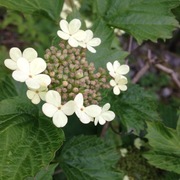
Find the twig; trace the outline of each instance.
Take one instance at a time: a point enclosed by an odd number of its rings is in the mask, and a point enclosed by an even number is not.
[[[172,79],[176,84],[180,89],[180,81],[179,81],[177,73],[171,69],[164,66],[160,64],[155,64],[155,67],[160,70],[170,75]]]
[[[132,84],[133,82],[134,84],[138,82],[141,77],[147,72],[150,66],[148,62],[144,65],[146,66],[143,66],[143,67],[135,76],[132,80]]]

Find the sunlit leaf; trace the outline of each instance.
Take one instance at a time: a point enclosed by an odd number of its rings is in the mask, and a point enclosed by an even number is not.
[[[16,180],[23,179],[28,176],[34,176],[42,167],[46,167],[51,161],[55,157],[55,152],[59,149],[62,144],[64,139],[64,135],[62,130],[55,127],[52,122],[48,119],[43,117],[39,117],[38,112],[38,108],[29,101],[24,100],[19,97],[8,99],[0,101],[0,160],[0,179]]]

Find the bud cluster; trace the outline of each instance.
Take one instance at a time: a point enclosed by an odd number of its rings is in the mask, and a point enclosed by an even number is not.
[[[50,83],[49,88],[57,91],[61,94],[62,102],[65,103],[70,100],[74,98],[78,93],[82,93],[84,98],[84,104],[87,106],[93,104],[97,104],[101,100],[101,96],[100,89],[105,88],[110,88],[109,82],[107,80],[108,75],[105,69],[99,68],[97,72],[93,63],[88,63],[86,56],[86,52],[84,48],[77,47],[79,48],[72,47],[64,41],[61,41],[58,48],[53,46],[46,50],[45,58],[47,66],[45,73],[51,77],[51,85]]]

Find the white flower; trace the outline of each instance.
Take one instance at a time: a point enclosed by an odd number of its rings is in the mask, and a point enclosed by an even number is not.
[[[65,40],[68,40],[68,43],[73,47],[77,47],[79,45],[79,41],[81,41],[85,38],[86,34],[83,30],[80,30],[81,25],[81,21],[78,19],[74,19],[69,22],[71,23],[69,23],[65,20],[61,20],[59,24],[61,29],[57,31],[57,35],[61,38]]]
[[[123,76],[122,76],[118,75],[120,76],[115,76],[115,79],[113,79],[110,81],[110,85],[115,88],[113,88],[113,92],[115,95],[119,95],[121,91],[126,91],[127,89],[127,85],[126,87],[127,82],[127,78]]]
[[[144,141],[139,138],[136,138],[134,141],[134,146],[138,149],[142,149],[140,148],[144,145]]]
[[[41,58],[36,58],[34,59],[30,62],[26,59],[22,57],[17,60],[17,68],[12,74],[13,77],[16,81],[25,82],[28,87],[34,89],[39,89],[41,85],[45,85],[44,84],[47,86],[50,84],[51,80],[49,76],[45,74],[39,74],[42,72],[46,69],[46,62]]]
[[[95,118],[94,123],[96,126],[99,121],[99,124],[103,125],[103,123],[104,125],[106,121],[112,121],[115,117],[115,113],[113,111],[109,111],[110,107],[110,105],[111,104],[107,103],[101,108],[101,113],[96,117]]]
[[[129,71],[129,66],[127,65],[120,65],[120,64],[116,59],[113,64],[110,62],[107,63],[107,69],[109,70],[109,74],[113,77],[115,78],[115,76],[120,75],[124,75],[128,73]]]
[[[45,98],[47,103],[46,103],[42,106],[42,110],[45,115],[49,117],[50,117],[54,118],[52,119],[55,126],[60,127],[64,127],[67,123],[68,119],[67,116],[69,116],[73,114],[74,112],[74,101],[68,101],[66,104],[62,105],[61,102],[61,98],[60,94],[57,91],[51,90],[46,93],[46,97]]]
[[[43,101],[45,101],[45,96],[48,90],[47,86],[42,86],[38,89],[31,89],[27,90],[27,94],[26,92],[28,98],[30,99],[33,104],[38,104],[42,98]]]
[[[77,94],[74,100],[75,104],[75,112],[77,116],[80,120],[82,123],[86,124],[94,120],[92,119],[97,116],[101,113],[101,108],[97,105],[92,105],[85,107],[83,105],[83,96],[80,92],[79,94]]]
[[[129,151],[125,148],[121,148],[120,151],[122,157],[125,157],[128,152]]]
[[[91,30],[87,30],[85,31],[86,35],[85,39],[83,41],[79,42],[79,45],[84,48],[87,48],[90,52],[95,53],[96,51],[93,47],[99,46],[101,42],[101,39],[99,38],[93,38],[93,32]]]
[[[17,68],[17,61],[19,58],[23,58],[28,60],[29,62],[36,58],[37,58],[37,52],[32,48],[26,48],[23,52],[23,54],[19,48],[14,47],[10,49],[9,54],[9,55],[11,59],[5,59],[4,63],[6,67],[12,70],[16,70]]]
[[[130,180],[130,179],[126,174],[123,178],[123,180]]]

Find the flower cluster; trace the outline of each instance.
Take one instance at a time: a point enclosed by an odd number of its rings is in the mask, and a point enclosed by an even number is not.
[[[57,48],[53,46],[46,50],[45,59],[47,63],[47,67],[45,73],[49,75],[52,81],[49,87],[57,91],[61,94],[62,102],[65,103],[70,99],[74,98],[78,93],[82,93],[84,98],[84,105],[97,104],[102,99],[100,91],[101,89],[110,88],[107,78],[107,74],[106,70],[102,68],[96,70],[93,63],[88,63],[87,58],[86,60],[85,52],[83,48],[78,48],[72,47],[64,41],[62,41]]]
[[[110,88],[110,84],[113,88],[114,94],[119,94],[120,90],[124,92],[127,88],[127,79],[123,76],[129,71],[129,67],[126,65],[121,65],[117,60],[112,64],[107,62],[107,69],[109,70],[109,74],[103,68],[96,70],[94,64],[87,61],[86,56],[86,49],[94,53],[97,51],[93,48],[101,44],[101,40],[98,38],[93,38],[93,33],[90,29],[85,31],[80,29],[81,23],[79,19],[74,19],[69,23],[65,20],[60,20],[60,26],[61,30],[56,31],[61,40],[58,47],[53,46],[46,50],[44,59],[40,58],[37,53],[33,48],[27,48],[22,52],[17,48],[11,48],[9,54],[11,59],[6,59],[4,63],[6,67],[13,71],[12,76],[16,81],[25,82],[28,88],[26,95],[34,104],[38,104],[42,100],[46,102],[42,105],[42,110],[44,114],[52,119],[55,126],[60,127],[64,127],[68,121],[68,117],[75,113],[81,122],[85,124],[92,122],[97,126],[98,123],[102,125],[106,123],[106,121],[112,121],[115,117],[114,112],[109,110],[111,105],[107,103],[102,107],[98,105],[102,98],[100,89]],[[108,83],[109,75],[110,75],[113,79]]]
[[[49,76],[45,74],[41,74],[46,68],[46,62],[41,58],[39,58],[37,52],[32,48],[26,48],[22,53],[19,48],[13,47],[15,48],[11,48],[9,54],[11,59],[6,59],[4,62],[5,66],[11,70],[13,70],[12,77],[17,81],[21,82],[25,82],[29,90],[27,91],[27,95],[30,100],[31,98],[32,103],[37,104],[40,102],[40,99],[44,99],[45,94],[47,91],[47,87],[51,82],[51,80]]]
[[[84,48],[86,48],[93,53],[97,52],[96,51],[94,48],[94,47],[99,46],[101,42],[100,38],[93,38],[93,33],[91,30],[87,30],[85,31],[80,29],[81,25],[81,21],[78,19],[74,19],[69,22],[69,23],[65,20],[61,20],[59,24],[61,29],[57,31],[57,35],[61,38],[65,40],[68,40],[69,45],[73,47],[77,47],[80,46]]]
[[[128,73],[129,71],[129,66],[127,65],[121,65],[116,59],[113,64],[110,62],[107,63],[107,68],[109,71],[110,76],[114,79],[112,79],[110,80],[110,84],[113,88],[113,92],[115,95],[119,95],[121,91],[126,91],[127,89],[127,85],[126,87],[127,82],[128,82],[126,77],[124,75]]]
[[[109,112],[110,105],[108,104],[104,105],[109,107],[103,108],[99,107],[101,106],[95,105],[90,105],[86,107],[82,104],[84,104],[83,96],[81,93],[77,94],[75,98],[62,105],[61,101],[61,97],[59,93],[57,91],[51,90],[47,92],[46,97],[46,102],[43,106],[42,109],[45,115],[53,118],[53,123],[58,127],[63,127],[67,124],[68,120],[67,116],[69,116],[75,113],[82,123],[86,124],[93,121],[96,126],[98,122],[101,124],[105,124],[106,121],[112,121],[115,117],[115,116],[114,112],[110,111]]]

